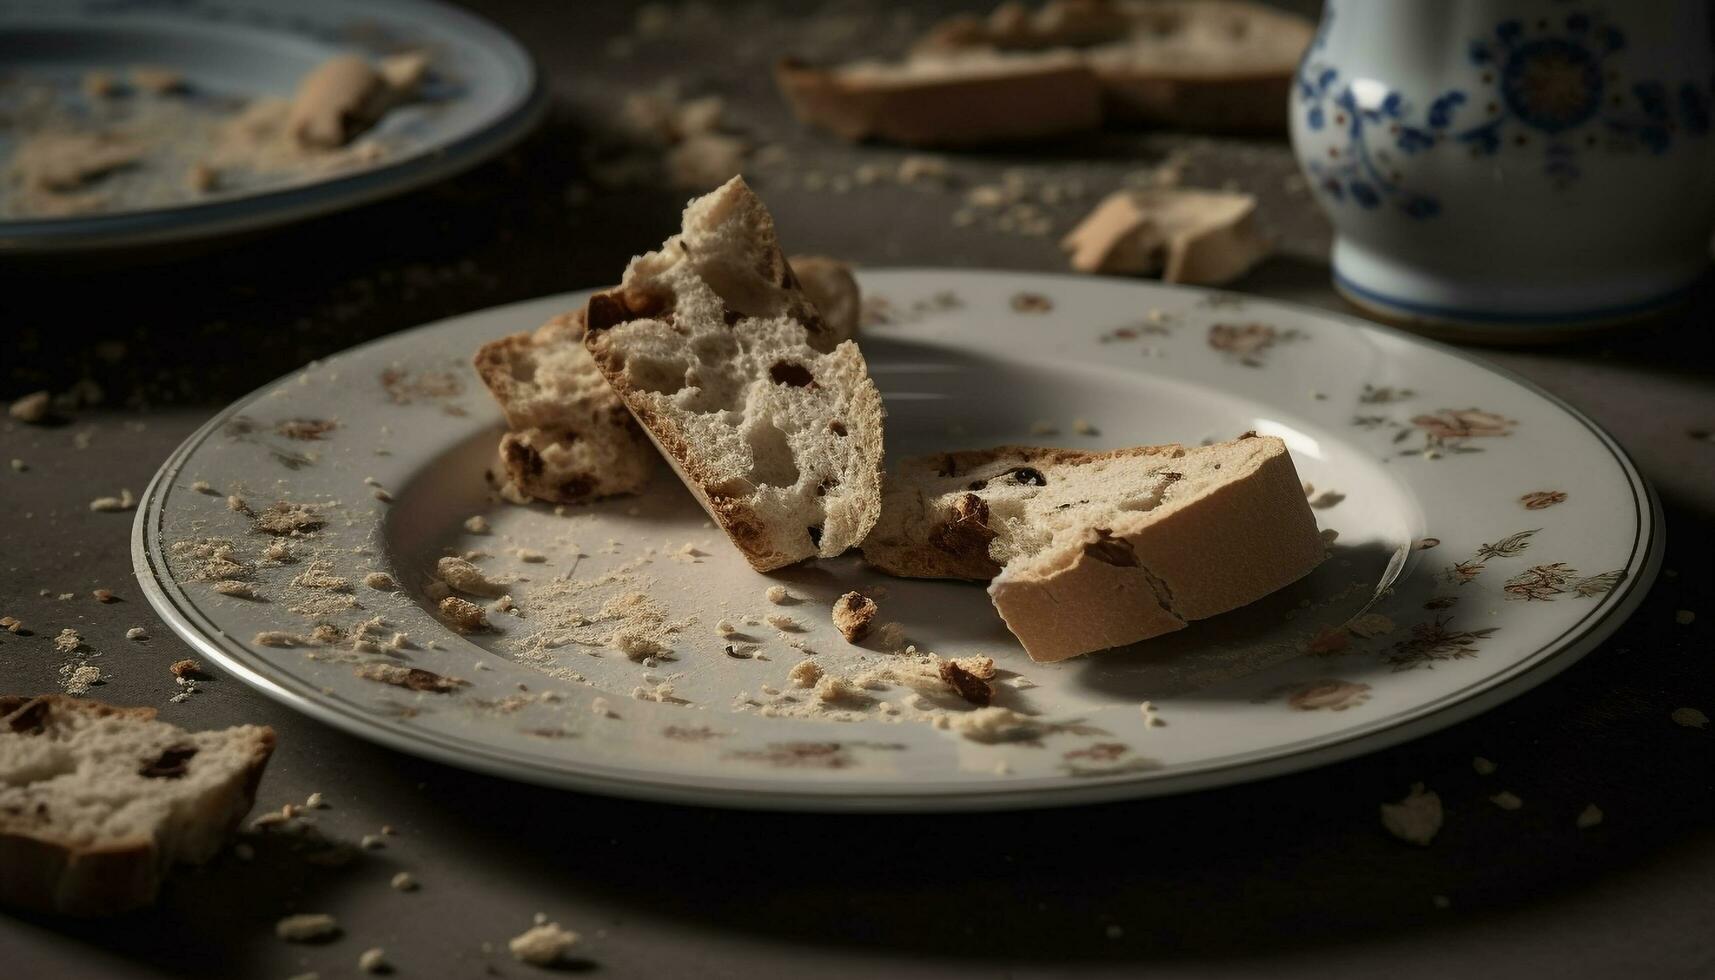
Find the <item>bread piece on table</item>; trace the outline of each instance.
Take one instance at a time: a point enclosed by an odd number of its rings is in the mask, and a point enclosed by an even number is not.
[[[766,571],[817,555],[830,558],[863,540],[879,514],[883,408],[857,345],[849,340],[833,344],[831,332],[801,290],[777,240],[771,216],[740,176],[685,208],[682,231],[657,250],[633,259],[620,286],[589,299],[586,344],[596,364],[705,508],[757,570]]]
[[[1095,75],[1076,54],[1065,52],[1010,54],[976,50],[935,53],[896,63],[860,62],[829,68],[814,67],[791,58],[779,63],[776,82],[800,121],[822,127],[849,141],[872,139],[915,146],[959,146],[1026,141],[1094,129],[1102,123],[1101,86]]]
[[[1206,447],[1154,446],[1104,452],[1016,447],[940,454],[907,460],[885,486],[882,517],[863,546],[866,561],[896,576],[985,579],[997,610],[1034,660],[1047,662],[1143,640],[1254,601],[1306,575],[1322,560],[1325,550],[1285,444],[1277,438],[1252,436]]]
[[[498,450],[508,481],[524,496],[556,503],[575,503],[602,496],[638,492],[646,483],[656,455],[616,393],[609,386],[583,346],[584,312],[582,308],[554,318],[533,332],[520,333],[487,343],[475,354],[474,367],[502,409],[511,431],[502,436]]]
[[[986,18],[963,15],[937,25],[915,51],[918,58],[954,51],[1030,52],[1054,48],[1075,48],[1103,88],[1104,115],[1108,121],[1223,132],[1279,132],[1285,130],[1287,100],[1298,61],[1314,35],[1314,25],[1303,17],[1244,0],[1052,0],[1033,13],[1015,2],[1002,5]]]
[[[1267,255],[1272,247],[1255,222],[1256,201],[1251,195],[1234,192],[1168,188],[1116,192],[1108,196],[1062,240],[1062,248],[1069,253],[1072,268],[1081,272],[1144,274],[1160,273],[1163,281],[1215,285],[1230,282],[1244,275]]]
[[[803,255],[791,256],[790,264],[804,293],[812,302],[821,316],[833,344],[856,337],[861,317],[861,291],[848,263],[827,257]]]
[[[176,862],[201,863],[213,857],[252,806],[258,782],[275,743],[271,728],[244,725],[220,731],[188,732],[155,719],[154,708],[124,708],[58,695],[0,698],[0,905],[81,915],[113,913],[152,902],[168,869]]]

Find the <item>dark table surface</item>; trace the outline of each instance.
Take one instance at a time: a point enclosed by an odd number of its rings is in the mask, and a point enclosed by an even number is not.
[[[160,705],[163,718],[194,728],[265,722],[280,734],[259,807],[326,795],[321,828],[348,841],[392,823],[399,834],[346,868],[318,867],[262,836],[249,863],[231,856],[175,876],[154,909],[100,922],[0,916],[0,974],[15,976],[354,976],[359,951],[382,945],[401,976],[530,975],[504,948],[538,910],[586,937],[574,968],[619,976],[1524,976],[1715,976],[1715,732],[1674,725],[1673,708],[1715,710],[1714,579],[1715,389],[1707,356],[1710,289],[1686,312],[1572,346],[1485,353],[1582,409],[1617,436],[1662,494],[1669,530],[1665,573],[1633,618],[1606,645],[1554,680],[1484,716],[1395,749],[1299,775],[1177,798],[1054,811],[886,818],[728,812],[609,800],[495,780],[389,752],[302,717],[217,672],[196,698],[174,705],[167,665],[191,652],[150,613],[131,574],[128,514],[91,513],[89,499],[143,485],[174,446],[222,404],[297,366],[369,338],[454,314],[606,281],[672,227],[686,193],[655,187],[592,186],[583,152],[625,93],[664,76],[727,97],[732,118],[758,143],[784,146],[788,161],[751,171],[792,250],[840,255],[865,264],[1061,269],[1054,239],[955,227],[960,189],[1014,168],[1083,176],[1094,194],[1177,152],[1188,186],[1235,184],[1256,194],[1281,250],[1237,289],[1331,308],[1324,222],[1298,186],[1285,144],[1157,134],[1106,135],[1050,149],[952,157],[955,186],[939,194],[892,186],[809,190],[805,173],[850,174],[862,162],[896,163],[900,150],[847,147],[795,127],[774,95],[764,69],[784,49],[816,55],[898,47],[923,20],[860,3],[754,6],[675,11],[657,37],[639,37],[628,5],[511,2],[483,8],[531,45],[550,75],[555,105],[543,128],[505,157],[439,187],[258,237],[153,253],[0,263],[0,396],[95,382],[105,397],[46,427],[0,422],[0,456],[28,469],[0,468],[0,614],[20,617],[35,635],[0,635],[0,688],[33,692],[58,688],[54,633],[73,626],[104,659],[106,701]],[[1406,846],[1383,832],[1375,808],[1421,780],[1443,796],[1447,825],[1429,848]],[[277,941],[271,925],[289,911],[330,911],[346,929],[339,942],[310,949]],[[1524,809],[1500,811],[1470,760],[1495,759]],[[1579,831],[1571,818],[1590,801],[1607,814],[1601,827]],[[387,886],[401,868],[423,883],[409,895]],[[1055,210],[1058,232],[1089,202]],[[120,602],[97,604],[94,588],[112,588]],[[139,624],[153,636],[143,644],[122,637]]]

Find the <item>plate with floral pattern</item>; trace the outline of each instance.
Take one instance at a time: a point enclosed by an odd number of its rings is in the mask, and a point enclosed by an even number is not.
[[[1635,607],[1660,566],[1661,518],[1653,493],[1613,439],[1567,404],[1466,354],[1345,316],[1225,293],[1126,281],[998,272],[866,270],[862,346],[887,407],[888,457],[1019,442],[1087,448],[1221,440],[1251,429],[1287,442],[1328,545],[1329,557],[1309,578],[1247,607],[1148,642],[1049,665],[1030,662],[976,585],[886,578],[853,554],[761,575],[751,570],[663,464],[644,493],[575,507],[508,503],[493,483],[502,419],[469,366],[476,346],[580,305],[587,293],[559,295],[442,321],[349,350],[275,382],[218,414],[170,457],[140,500],[133,560],[152,604],[186,641],[260,691],[339,728],[409,753],[508,777],[599,793],[698,804],[819,810],[967,810],[1079,803],[1177,792],[1273,776],[1382,748],[1470,717],[1542,682],[1596,647]],[[877,598],[880,626],[860,646],[844,642],[829,620],[832,601],[852,588]],[[992,658],[988,707],[974,706],[929,669],[935,658]],[[462,633],[436,615],[450,557],[479,573],[459,586],[487,625]]]

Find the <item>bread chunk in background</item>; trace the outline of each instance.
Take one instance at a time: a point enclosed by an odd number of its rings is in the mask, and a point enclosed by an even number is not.
[[[740,176],[686,207],[681,232],[629,264],[620,287],[594,295],[588,303],[586,347],[608,381],[709,513],[758,571],[766,571],[815,556],[832,557],[861,542],[879,515],[883,408],[856,343],[839,339],[806,295],[778,243],[771,215]]]
[[[1254,601],[1308,574],[1324,557],[1323,543],[1285,444],[1277,438],[1253,436],[1205,447],[1166,445],[1099,452],[1012,446],[907,459],[887,481],[881,518],[862,548],[867,562],[892,575],[986,581],[997,609],[1032,659],[1046,663],[1143,640]]]
[[[173,864],[205,862],[217,854],[253,804],[260,777],[274,747],[274,732],[266,727],[240,726],[219,731],[189,732],[156,719],[153,707],[124,708],[61,695],[36,697],[0,696],[0,905],[78,915],[108,914],[152,903]]]

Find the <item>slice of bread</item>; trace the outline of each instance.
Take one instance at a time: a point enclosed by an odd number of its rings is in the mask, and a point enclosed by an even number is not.
[[[872,138],[912,145],[965,145],[1047,138],[1097,127],[1104,122],[1174,127],[1209,132],[1283,132],[1287,99],[1298,60],[1315,32],[1312,24],[1302,17],[1243,0],[1052,0],[1033,13],[1018,3],[1006,2],[987,17],[960,15],[936,25],[902,62],[858,62],[834,68],[816,68],[788,59],[777,68],[777,82],[799,118],[852,140]]]
[[[790,265],[798,280],[803,293],[810,299],[822,318],[832,345],[856,337],[862,313],[861,291],[848,263],[824,256],[795,255],[790,258]]]
[[[794,59],[783,60],[776,69],[776,83],[801,122],[822,127],[849,141],[874,140],[917,146],[960,146],[1027,141],[1095,129],[1102,121],[1101,84],[1077,55],[1065,52],[1003,54],[982,50],[939,52],[896,63],[860,62],[825,69]]]
[[[258,782],[275,743],[271,728],[244,725],[220,731],[188,732],[155,719],[154,708],[124,708],[58,695],[31,698],[0,696],[0,905],[81,915],[112,913],[152,902],[168,869],[177,862],[200,863],[213,857],[252,806]]]
[[[717,523],[758,571],[775,569],[813,556],[834,557],[863,540],[879,514],[883,433],[881,400],[855,342],[838,341],[802,290],[778,243],[771,216],[741,176],[687,206],[681,231],[657,250],[631,260],[621,285],[589,299],[585,343],[599,369]]]
[[[1034,660],[1048,662],[1146,639],[1256,600],[1304,576],[1323,559],[1324,547],[1286,447],[1278,438],[1251,436],[1207,447],[1155,446],[1100,452],[1010,446],[909,459],[887,483],[881,520],[863,545],[865,560],[891,575],[989,580],[989,592],[1000,614]]]
[[[533,332],[519,333],[486,344],[475,354],[474,367],[502,409],[511,431],[501,437],[499,454],[512,494],[555,503],[576,503],[597,497],[641,491],[653,467],[655,455],[618,395],[609,386],[583,346],[584,312],[582,308],[553,318]]]

